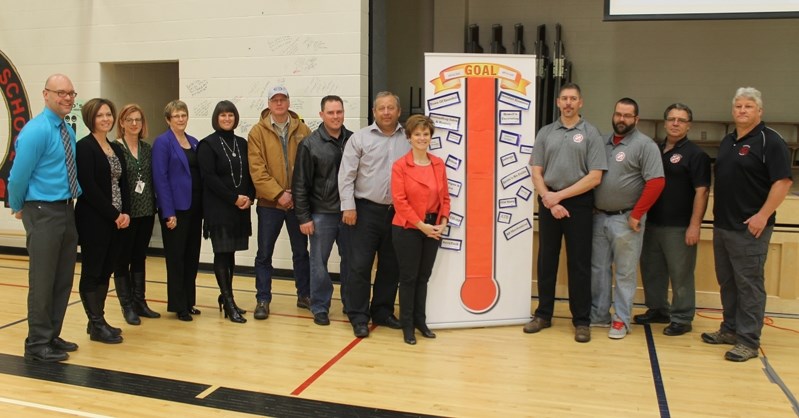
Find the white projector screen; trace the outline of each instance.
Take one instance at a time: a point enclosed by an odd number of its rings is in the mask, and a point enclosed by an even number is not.
[[[680,20],[703,19],[751,19],[774,18],[799,18],[799,0],[605,0],[605,20]]]

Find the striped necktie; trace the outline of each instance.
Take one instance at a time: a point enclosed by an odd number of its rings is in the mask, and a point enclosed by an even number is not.
[[[68,174],[69,186],[72,199],[76,199],[78,194],[78,185],[75,160],[73,150],[71,144],[71,139],[65,123],[62,121],[60,128],[60,132],[65,154],[65,160]]]

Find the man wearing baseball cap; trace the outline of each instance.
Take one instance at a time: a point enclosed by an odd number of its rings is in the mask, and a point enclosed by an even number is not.
[[[266,319],[269,314],[269,305],[272,299],[271,286],[273,269],[272,257],[277,239],[285,221],[291,246],[298,307],[308,309],[310,305],[310,269],[307,236],[301,233],[298,220],[294,211],[294,203],[291,191],[292,177],[297,150],[300,142],[311,133],[310,129],[302,122],[297,114],[289,109],[290,103],[288,90],[283,86],[278,85],[271,88],[268,95],[268,107],[261,112],[260,120],[250,131],[248,137],[248,154],[251,177],[256,188],[258,224],[258,248],[255,261],[257,305],[254,314],[255,319]]]

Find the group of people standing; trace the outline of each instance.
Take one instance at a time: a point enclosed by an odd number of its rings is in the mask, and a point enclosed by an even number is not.
[[[579,86],[566,83],[556,97],[561,118],[539,130],[531,159],[533,181],[539,196],[538,306],[532,319],[524,328],[525,333],[536,333],[551,326],[561,239],[565,237],[568,273],[569,303],[577,343],[591,340],[591,327],[607,327],[610,339],[622,339],[629,333],[631,324],[668,323],[662,332],[669,337],[691,332],[695,309],[695,265],[701,225],[707,206],[711,179],[711,161],[708,155],[687,138],[694,115],[689,107],[678,102],[668,106],[664,113],[665,139],[658,144],[636,128],[640,116],[637,102],[627,97],[617,101],[612,117],[613,133],[604,137],[578,113],[584,102]],[[735,128],[721,142],[715,164],[713,243],[716,275],[720,288],[724,319],[718,331],[701,334],[705,343],[734,345],[724,356],[729,361],[743,361],[757,357],[765,309],[764,265],[777,209],[788,193],[792,183],[789,152],[785,141],[762,121],[762,94],[752,87],[738,88],[731,104]],[[640,262],[647,312],[631,315]],[[668,300],[669,281],[672,288],[672,304]]]
[[[298,307],[310,309],[317,325],[328,325],[333,286],[326,266],[334,241],[341,257],[342,301],[357,337],[368,337],[367,322],[403,329],[404,342],[415,345],[415,328],[428,338],[436,337],[425,324],[426,289],[441,234],[450,213],[444,161],[426,152],[434,129],[429,117],[411,116],[406,130],[399,124],[400,98],[386,91],[377,95],[374,108],[376,123],[354,134],[344,127],[344,101],[336,95],[322,98],[319,128],[313,133],[290,107],[289,93],[282,85],[269,90],[268,105],[246,140],[234,134],[240,118],[235,105],[227,99],[216,104],[211,120],[214,132],[199,141],[187,133],[189,109],[180,99],[169,102],[163,112],[168,129],[154,139],[152,146],[144,141],[148,131],[144,110],[136,104],[127,104],[118,114],[112,101],[98,97],[85,102],[80,111],[90,134],[78,141],[63,119],[71,112],[77,95],[69,77],[55,73],[44,83],[45,110],[28,123],[17,138],[15,163],[9,178],[9,202],[15,217],[23,221],[30,260],[28,307],[29,332],[25,342],[25,358],[30,361],[53,362],[66,360],[79,346],[59,337],[72,284],[78,243],[81,247],[80,295],[88,320],[87,331],[91,340],[112,344],[123,342],[122,330],[105,321],[105,303],[112,275],[125,322],[139,326],[142,317],[160,318],[145,301],[145,259],[157,213],[162,233],[167,273],[167,310],[183,321],[191,321],[196,314],[196,281],[202,237],[211,239],[214,254],[213,269],[220,291],[218,306],[232,322],[245,323],[245,311],[235,303],[232,287],[236,251],[246,250],[252,231],[250,210],[257,197],[256,319],[267,319],[271,300],[272,257],[281,228],[286,225],[291,245]],[[370,304],[371,268],[378,254],[378,275]],[[401,321],[394,314],[394,303],[399,285]]]

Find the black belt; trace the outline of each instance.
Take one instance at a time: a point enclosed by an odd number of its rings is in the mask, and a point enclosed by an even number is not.
[[[73,199],[69,198],[71,199],[66,199],[54,201],[48,201],[36,200],[30,201],[28,202],[35,203],[53,204],[64,205],[72,205],[73,201]]]
[[[621,215],[626,213],[632,210],[632,208],[628,208],[628,209],[617,210],[613,211],[609,211],[598,209],[594,209],[598,212],[603,213],[607,215],[613,216],[614,215]]]
[[[377,203],[367,199],[355,198],[356,203],[359,203],[371,206],[378,207],[385,209],[389,209],[393,206],[390,204],[383,204]]]

